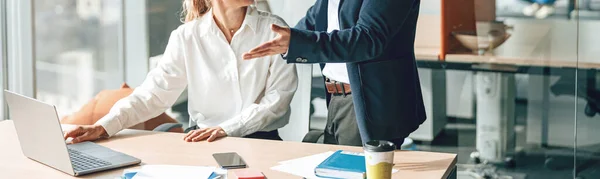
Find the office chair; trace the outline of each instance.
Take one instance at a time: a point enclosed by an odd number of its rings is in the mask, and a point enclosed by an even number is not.
[[[575,85],[573,81],[573,77],[569,75],[566,76],[564,75],[554,84],[549,88],[553,95],[558,96],[564,95],[575,96],[581,98],[587,102],[586,106],[584,110],[586,116],[593,117],[600,112],[600,90],[596,86],[596,70],[588,70],[583,74],[578,75],[578,79],[574,79],[580,82],[577,85],[577,95],[573,88]],[[580,71],[576,73],[581,73]]]
[[[551,93],[556,96],[565,95],[575,96],[576,97],[585,100],[587,104],[583,110],[586,116],[591,118],[600,112],[600,90],[596,87],[597,79],[597,70],[593,69],[589,69],[585,70],[578,70],[574,73],[578,73],[576,81],[578,81],[576,88],[577,92],[573,89],[575,85],[573,74],[569,72],[561,75],[561,78],[554,84],[550,88]],[[600,151],[595,149],[595,152],[578,151],[576,157],[578,162],[575,167],[577,168],[576,175],[579,178],[583,178],[580,173],[596,163],[600,162]],[[556,154],[547,154],[546,156],[545,167],[553,170],[557,170],[565,168],[571,168],[573,158],[571,152],[566,152],[566,155]],[[545,149],[552,150],[562,150],[560,149],[553,149],[545,144],[542,144]],[[577,146],[577,148],[585,148],[582,146]],[[557,154],[561,152],[553,152]]]

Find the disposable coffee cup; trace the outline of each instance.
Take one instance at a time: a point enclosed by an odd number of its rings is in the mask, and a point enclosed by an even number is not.
[[[366,173],[368,179],[391,179],[394,157],[394,152],[396,148],[395,144],[391,142],[387,141],[379,140],[373,140],[365,143],[364,148],[366,167]]]

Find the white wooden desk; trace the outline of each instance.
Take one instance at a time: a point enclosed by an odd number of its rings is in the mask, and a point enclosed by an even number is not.
[[[236,152],[241,155],[248,164],[249,168],[263,172],[268,178],[275,179],[300,178],[286,173],[270,170],[271,167],[278,165],[278,162],[329,151],[341,150],[362,151],[361,147],[354,147],[303,143],[236,138],[225,138],[212,143],[203,142],[187,143],[183,141],[184,134],[176,133],[162,133],[133,130],[124,130],[108,140],[98,141],[99,144],[141,159],[142,165],[153,164],[187,165],[204,166],[218,166],[212,157],[212,153],[227,152]],[[58,171],[26,158],[22,153],[12,121],[2,121],[0,125],[0,178],[72,178],[71,176]],[[395,156],[395,168],[400,171],[394,174],[392,178],[407,178],[434,179],[446,178],[455,167],[456,159],[456,154],[410,151],[396,151]],[[121,175],[124,169],[118,169],[84,176],[80,178],[102,178],[113,179]],[[230,171],[227,178],[235,178],[234,174]]]

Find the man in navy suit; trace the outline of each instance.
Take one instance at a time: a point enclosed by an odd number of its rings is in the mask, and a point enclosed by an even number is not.
[[[320,63],[326,80],[329,115],[325,132],[325,143],[360,146],[370,140],[388,140],[400,147],[405,137],[417,129],[426,118],[414,54],[414,43],[417,20],[419,12],[420,0],[317,0],[304,17],[294,28],[281,27],[274,25],[270,28],[280,35],[275,39],[265,43],[246,53],[242,58],[249,59],[270,55],[283,54],[288,63]]]

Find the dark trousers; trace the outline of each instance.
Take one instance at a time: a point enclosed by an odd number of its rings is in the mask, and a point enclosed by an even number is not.
[[[328,110],[328,117],[326,127],[324,133],[324,143],[327,144],[348,145],[351,146],[363,146],[363,142],[361,138],[356,119],[353,102],[353,98],[351,94],[346,95],[332,95],[329,103]],[[404,140],[404,138],[399,139],[385,139],[397,145],[397,149],[401,149],[400,148]]]
[[[278,133],[278,130],[274,130],[272,131],[265,132],[263,131],[259,131],[249,135],[242,137],[245,138],[259,139],[272,140],[277,140],[282,141]],[[187,133],[190,132],[190,131],[199,129],[198,126],[193,126],[189,128],[188,128],[183,132]]]
[[[331,96],[328,107],[328,117],[326,127],[324,133],[324,144],[333,144],[355,146],[362,146],[363,144],[360,135],[356,119],[353,102],[353,98],[351,94],[345,95],[336,95]]]

